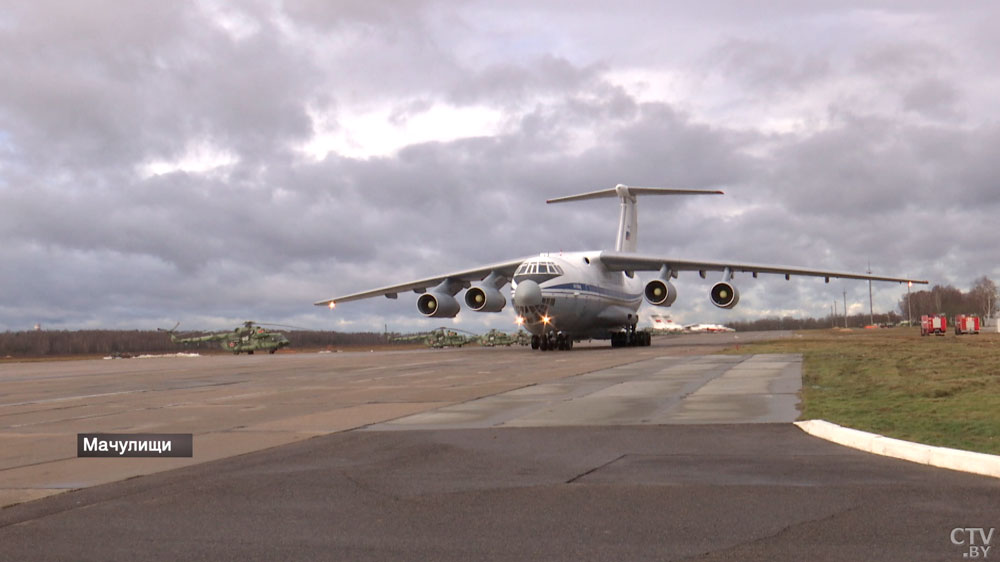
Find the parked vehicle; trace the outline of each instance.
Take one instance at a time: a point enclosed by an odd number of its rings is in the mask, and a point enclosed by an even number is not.
[[[958,315],[955,320],[955,335],[974,334],[978,335],[980,331],[980,320],[977,316],[969,315]]]
[[[921,336],[932,335],[930,334],[945,336],[947,329],[947,321],[945,315],[925,315],[921,317]]]

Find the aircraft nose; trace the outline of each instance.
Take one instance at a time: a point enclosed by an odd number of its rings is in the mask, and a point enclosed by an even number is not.
[[[538,283],[529,279],[530,280],[524,280],[518,283],[513,296],[514,305],[518,307],[528,307],[541,305],[543,301],[542,296],[541,289]]]

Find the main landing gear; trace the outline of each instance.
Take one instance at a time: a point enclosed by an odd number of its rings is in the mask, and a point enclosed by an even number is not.
[[[573,347],[573,339],[569,335],[562,332],[547,332],[540,336],[534,334],[531,338],[531,349],[536,350],[541,349],[542,351],[555,350],[571,350]]]
[[[648,332],[635,331],[635,325],[630,325],[626,331],[612,333],[611,342],[613,348],[624,347],[642,347],[651,345],[651,334]]]

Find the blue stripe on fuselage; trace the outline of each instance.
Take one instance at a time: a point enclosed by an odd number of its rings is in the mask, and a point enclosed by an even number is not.
[[[615,299],[628,302],[642,299],[642,293],[630,293],[623,291],[588,284],[576,283],[567,283],[548,287],[542,287],[543,294],[548,291],[567,291],[583,293],[587,293],[601,297]]]

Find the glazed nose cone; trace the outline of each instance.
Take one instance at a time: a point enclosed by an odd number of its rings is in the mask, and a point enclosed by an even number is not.
[[[537,282],[530,280],[525,280],[518,283],[513,296],[513,301],[516,307],[524,307],[537,306],[542,304],[542,296],[541,289]]]

